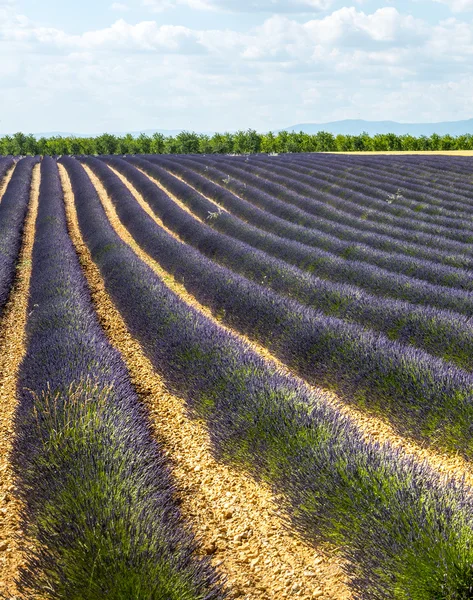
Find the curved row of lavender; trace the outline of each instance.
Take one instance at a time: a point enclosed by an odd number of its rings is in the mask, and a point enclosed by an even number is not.
[[[471,586],[473,555],[472,498],[468,490],[441,479],[424,465],[406,458],[389,447],[368,444],[354,425],[298,380],[282,375],[234,336],[209,320],[170,291],[151,269],[136,256],[111,227],[92,183],[77,160],[64,156],[61,160],[70,174],[84,240],[100,270],[107,289],[124,318],[130,331],[139,341],[155,367],[164,377],[171,389],[185,398],[193,412],[205,419],[219,457],[244,466],[256,476],[269,481],[280,494],[295,523],[308,539],[332,541],[346,559],[356,597],[366,599],[402,598],[416,600],[441,597],[460,598]]]
[[[335,193],[339,190],[352,189],[383,201],[383,206],[387,207],[392,212],[397,211],[401,212],[403,208],[410,209],[416,217],[426,214],[443,216],[447,219],[456,219],[463,218],[471,220],[471,204],[468,197],[463,195],[461,190],[453,190],[451,186],[435,186],[421,182],[415,172],[410,172],[409,176],[404,172],[394,173],[387,173],[384,167],[386,160],[378,162],[373,161],[371,168],[356,170],[352,167],[352,163],[339,160],[335,163],[331,160],[324,160],[324,156],[314,164],[314,162],[287,160],[285,154],[274,157],[263,155],[255,155],[257,164],[274,170],[282,166],[290,171],[293,176],[299,174],[311,176],[315,175],[324,182],[326,186],[333,186]]]
[[[15,161],[13,157],[7,156],[9,157],[0,157],[0,183],[6,175],[9,170],[15,165]]]
[[[225,323],[264,345],[302,377],[314,384],[336,391],[349,401],[386,416],[402,433],[455,453],[462,453],[473,459],[472,427],[473,417],[473,376],[412,347],[397,343],[357,325],[326,316],[253,282],[210,260],[194,248],[180,242],[159,226],[139,205],[124,184],[103,162],[91,157],[81,159],[100,177],[116,208],[120,218],[141,247],[184,285],[186,289]]]
[[[228,212],[219,211],[217,207],[198,192],[186,185],[185,192],[182,183],[157,164],[135,157],[129,157],[129,161],[160,181],[171,193],[175,193],[185,203],[202,219],[208,220],[215,229],[238,239],[319,277],[333,281],[355,285],[372,294],[394,298],[417,304],[435,307],[468,315],[473,314],[473,292],[445,286],[438,285],[389,271],[363,262],[341,257],[317,248],[310,248],[298,242],[281,238],[273,233],[269,233],[259,228],[261,221],[271,217],[268,213],[255,207],[241,199],[219,192],[218,203],[241,215],[244,211],[245,221]],[[161,163],[177,172],[177,169],[170,165],[171,161],[160,159]],[[206,189],[201,191],[207,194],[208,186],[201,176],[199,187],[206,185]],[[196,178],[188,179],[195,186]]]
[[[253,224],[258,223],[264,230],[314,247],[354,262],[357,267],[359,262],[366,263],[414,278],[449,287],[456,287],[467,290],[473,290],[472,275],[461,268],[440,264],[433,261],[403,254],[374,249],[370,246],[359,242],[355,245],[351,242],[313,228],[308,229],[302,225],[288,223],[285,219],[286,211],[300,213],[299,209],[289,207],[283,201],[263,196],[261,205],[265,207],[263,211],[259,208],[229,193],[197,174],[193,175],[184,167],[179,168],[175,161],[160,158],[159,164],[185,179],[190,178],[196,181],[199,188],[210,188],[212,197],[217,198],[222,195],[227,198],[227,203],[233,213]]]
[[[274,170],[263,169],[248,162],[236,164],[225,157],[219,160],[210,159],[210,163],[222,169],[230,176],[242,179],[248,184],[262,188],[272,195],[291,203],[308,212],[318,214],[322,211],[328,213],[330,208],[339,213],[346,219],[361,219],[367,222],[374,222],[378,227],[387,226],[403,235],[407,235],[420,233],[439,236],[462,243],[470,243],[473,236],[467,225],[460,221],[454,227],[436,223],[426,222],[425,218],[421,219],[395,217],[384,212],[381,200],[372,200],[369,196],[347,190],[343,193],[334,194],[324,190],[323,183],[311,176],[312,184],[302,183],[299,178],[293,179],[291,171],[289,179],[285,174],[274,173]],[[379,208],[371,207],[373,203],[381,204]],[[284,173],[285,169],[281,167],[278,172]],[[195,160],[201,160],[201,156],[196,156]]]
[[[366,157],[360,155],[328,154],[314,154],[280,154],[276,156],[255,155],[256,159],[276,166],[280,160],[284,166],[294,171],[309,174],[316,172],[319,177],[340,178],[343,187],[349,182],[369,183],[383,198],[382,191],[389,191],[395,195],[399,190],[406,191],[407,198],[403,195],[395,200],[396,204],[411,206],[411,194],[422,204],[416,208],[419,212],[430,211],[435,215],[438,207],[446,211],[466,211],[470,203],[469,185],[467,180],[452,169],[452,157],[444,157],[444,170],[440,175],[437,169],[430,169],[434,155],[430,157],[428,163],[418,164],[416,155],[409,155],[406,162],[400,162],[397,155],[382,156],[374,154]]]
[[[346,254],[362,260],[382,261],[388,259],[394,252],[401,261],[414,256],[435,268],[435,263],[461,268],[471,268],[473,264],[472,258],[468,253],[472,251],[469,246],[448,240],[448,245],[454,245],[455,254],[435,249],[444,245],[444,238],[428,236],[428,244],[420,245],[416,243],[412,244],[370,231],[363,231],[356,228],[360,222],[352,218],[349,226],[321,217],[314,216],[265,192],[263,186],[262,190],[235,179],[228,180],[224,170],[214,168],[186,157],[178,157],[171,161],[163,157],[146,156],[148,160],[158,166],[162,166],[186,180],[195,181],[197,187],[205,186],[209,191],[209,197],[224,198],[228,204],[229,210],[244,219],[256,220],[260,227],[281,237],[300,242],[307,245],[337,252],[342,256]]]
[[[182,239],[196,248],[210,259],[254,281],[265,285],[275,291],[300,302],[327,315],[358,323],[387,335],[390,339],[415,346],[468,370],[473,370],[473,329],[467,316],[426,306],[418,306],[401,301],[369,294],[356,286],[320,279],[306,272],[230,236],[211,228],[212,220],[202,223],[179,206],[144,174],[128,162],[116,157],[109,156],[103,159],[128,179],[143,196],[157,216]],[[181,197],[187,195],[188,187],[180,181],[176,181],[175,193]]]
[[[301,177],[316,175],[319,179],[323,179],[324,189],[335,194],[339,193],[343,195],[346,189],[353,189],[370,196],[378,199],[385,207],[402,209],[406,206],[415,213],[416,218],[422,218],[423,214],[443,215],[447,222],[460,219],[473,225],[471,214],[471,205],[465,197],[453,190],[451,186],[441,190],[434,190],[432,184],[420,183],[415,174],[400,174],[388,176],[381,165],[374,165],[372,169],[357,170],[340,162],[334,163],[322,159],[316,162],[290,161],[281,155],[276,156],[258,155],[253,158],[255,164],[271,171],[278,170],[282,165],[287,172],[287,176],[297,180]],[[237,162],[244,162],[244,157],[237,157]]]
[[[24,223],[26,217],[30,196],[32,173],[34,165],[39,161],[35,158],[29,157],[20,160],[17,165],[0,204],[0,315],[1,315],[9,296],[14,279],[18,255],[20,250]],[[5,173],[12,165],[7,158]]]
[[[226,176],[224,171],[211,167],[203,162],[189,161],[187,157],[179,157],[172,161],[176,174],[178,169],[184,173],[186,177],[198,178],[199,174],[205,177],[208,187],[216,186],[220,193],[230,194],[230,188],[242,199],[246,198],[248,202],[269,212],[265,219],[266,227],[280,233],[281,237],[287,237],[311,245],[318,245],[326,233],[330,236],[333,244],[335,239],[351,243],[348,247],[354,250],[360,245],[387,252],[394,252],[399,255],[416,256],[429,261],[462,268],[471,268],[473,264],[472,258],[463,252],[469,252],[469,246],[436,236],[423,236],[422,243],[411,243],[383,234],[376,233],[372,227],[365,231],[359,227],[365,227],[365,222],[350,220],[350,225],[310,214],[297,207],[274,198],[262,190]],[[145,156],[157,165],[164,157]],[[273,218],[278,215],[285,223]],[[440,249],[447,242],[447,250]],[[172,169],[169,163],[166,168]]]
[[[230,157],[222,156],[212,160],[223,169],[236,166],[244,172],[248,171],[264,180],[287,186],[290,192],[296,192],[304,197],[319,200],[321,190],[326,196],[326,204],[334,205],[357,218],[367,215],[367,219],[386,224],[406,230],[416,230],[427,231],[431,229],[437,234],[443,234],[448,237],[451,232],[459,235],[467,233],[472,224],[471,216],[464,213],[449,215],[433,215],[419,211],[424,205],[418,202],[411,207],[400,206],[395,203],[386,202],[386,197],[381,199],[371,192],[373,186],[364,184],[361,189],[349,184],[345,186],[336,184],[333,188],[324,178],[319,176],[318,170],[310,174],[295,173],[281,162],[276,169],[258,160],[252,162],[250,170],[248,160],[239,160],[233,161]]]
[[[323,169],[327,167],[335,174],[341,170],[348,176],[354,175],[362,179],[370,180],[376,185],[378,181],[390,181],[394,182],[398,179],[410,189],[423,191],[428,190],[429,204],[434,204],[450,206],[450,201],[454,203],[458,201],[462,211],[470,204],[471,179],[455,170],[455,156],[441,156],[431,155],[425,160],[421,160],[423,156],[409,155],[404,157],[395,155],[386,156],[378,155],[365,156],[361,155],[331,155],[321,154],[317,156],[313,154],[300,155],[300,159],[294,160],[294,155],[286,154],[280,157],[291,168],[298,165],[313,169],[320,165]],[[450,195],[447,203],[441,194],[445,192]]]
[[[119,353],[110,346],[98,322],[78,259],[67,231],[62,192],[56,162],[49,157],[42,161],[39,205],[34,246],[27,330],[27,351],[21,366],[18,384],[19,405],[15,417],[16,436],[13,453],[17,483],[25,505],[25,530],[36,541],[20,573],[20,586],[28,598],[80,600],[160,600],[210,600],[224,597],[209,562],[192,557],[196,544],[181,517],[174,498],[175,491],[166,459],[154,439],[145,411],[141,408]]]
[[[342,232],[355,230],[360,235],[365,233],[387,237],[389,241],[396,240],[398,244],[404,243],[413,244],[420,247],[426,245],[443,253],[471,254],[471,249],[467,243],[431,233],[408,231],[381,223],[368,221],[363,213],[359,219],[325,203],[322,199],[318,201],[304,197],[294,192],[288,192],[287,181],[285,185],[271,183],[237,169],[237,174],[229,175],[227,169],[223,170],[209,166],[201,157],[190,157],[186,156],[174,157],[179,163],[199,172],[221,186],[236,193],[239,197],[259,206],[264,197],[265,203],[272,201],[272,211],[276,205],[275,200],[281,200],[288,214],[297,208],[304,213],[306,227],[320,229],[336,225]],[[164,157],[147,155],[147,159],[159,162]],[[311,225],[307,219],[313,220]],[[300,220],[294,222],[300,225]],[[362,240],[368,244],[367,240]]]
[[[430,185],[433,192],[442,191],[453,192],[460,197],[465,198],[468,204],[471,197],[471,157],[463,157],[454,155],[446,156],[431,154],[427,156],[421,155],[390,155],[387,161],[386,156],[374,155],[340,155],[335,158],[340,158],[340,164],[352,170],[358,170],[369,173],[377,173],[379,168],[389,176],[414,177],[421,184]],[[313,165],[319,162],[319,158],[323,160],[325,156],[312,154],[299,155],[302,163]],[[283,159],[293,163],[296,155],[285,154]]]

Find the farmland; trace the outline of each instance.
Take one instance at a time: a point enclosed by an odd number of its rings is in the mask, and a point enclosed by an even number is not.
[[[234,156],[230,155],[124,155],[0,158],[0,597],[11,599],[211,600],[242,598],[460,600],[473,597],[473,277],[473,159],[463,156],[304,154]]]

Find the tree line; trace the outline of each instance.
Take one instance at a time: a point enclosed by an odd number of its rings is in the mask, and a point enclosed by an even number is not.
[[[456,136],[435,134],[428,136],[397,135],[392,133],[371,135],[364,133],[357,135],[335,135],[323,131],[313,134],[298,132],[258,133],[253,129],[231,133],[199,134],[194,132],[184,131],[174,136],[165,136],[161,133],[120,136],[106,133],[95,137],[58,136],[37,138],[32,134],[17,133],[0,137],[0,155],[36,155],[121,154],[245,154],[261,153],[310,152],[403,151],[473,150],[473,134],[467,134]]]

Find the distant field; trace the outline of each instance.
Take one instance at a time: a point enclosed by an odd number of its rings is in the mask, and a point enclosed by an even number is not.
[[[473,156],[473,150],[453,150],[451,151],[387,151],[383,152],[373,151],[366,151],[359,152],[355,151],[345,152],[337,152],[333,154],[342,154],[365,155],[434,155],[457,156]]]
[[[473,160],[457,159],[473,152],[376,153],[231,156],[156,155],[0,158],[0,598],[83,600],[190,600],[311,598],[428,600],[472,598],[473,584],[473,326]]]

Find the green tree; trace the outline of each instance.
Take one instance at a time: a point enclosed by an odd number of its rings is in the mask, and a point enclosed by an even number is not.
[[[442,150],[452,150],[456,149],[456,141],[452,136],[447,134],[441,137],[439,143],[439,149]]]
[[[278,152],[277,145],[277,139],[273,132],[269,132],[261,136],[261,144],[260,151],[266,153],[273,153]]]
[[[209,154],[213,152],[213,149],[210,136],[205,134],[201,134],[199,137],[199,153],[204,154]]]
[[[135,154],[140,152],[140,146],[138,141],[130,134],[126,134],[126,135],[117,139],[117,143],[116,152],[118,154]]]
[[[435,151],[440,149],[440,136],[435,133],[430,136],[430,149]]]
[[[199,136],[196,132],[182,131],[175,138],[175,142],[177,146],[177,153],[182,154],[199,154]]]
[[[337,150],[337,145],[334,137],[332,133],[321,131],[314,136],[315,138],[316,151],[323,152],[331,152]]]
[[[353,150],[352,136],[344,135],[339,133],[335,138],[335,142],[336,150],[340,152],[348,152]]]
[[[116,135],[104,133],[96,138],[96,147],[97,153],[101,155],[112,154],[116,154],[118,149],[118,139]]]
[[[252,129],[245,130],[247,131],[240,130],[235,133],[233,139],[234,143],[233,147],[233,151],[238,154],[251,154],[260,152],[261,146],[261,136],[256,131]]]
[[[228,154],[234,152],[234,135],[228,132],[222,133],[224,134],[216,133],[210,138],[211,153]]]
[[[138,137],[136,141],[137,153],[144,154],[150,154],[151,152],[152,144],[152,140],[149,136],[144,133],[141,133]]]
[[[400,136],[401,150],[406,151],[413,151],[421,149],[419,146],[419,139],[409,134],[404,135]]]
[[[163,154],[165,147],[165,137],[162,133],[156,132],[151,135],[151,147],[150,152],[154,154]]]

